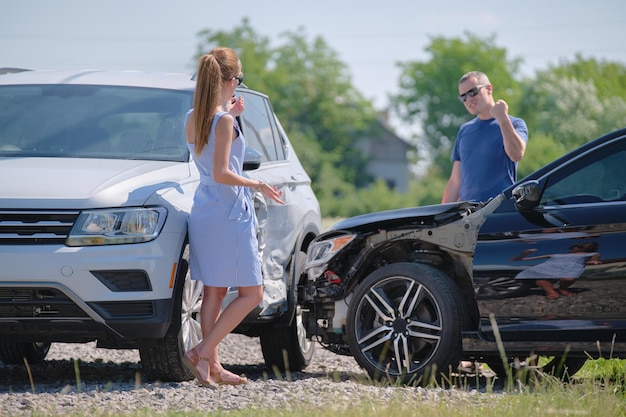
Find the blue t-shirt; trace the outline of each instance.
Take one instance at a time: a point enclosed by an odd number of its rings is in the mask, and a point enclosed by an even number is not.
[[[460,127],[454,146],[451,158],[452,161],[461,161],[461,181],[459,193],[460,201],[474,200],[479,201],[486,201],[498,194],[516,181],[516,175],[517,163],[512,161],[505,152],[501,130],[495,118],[484,120],[475,118]],[[509,116],[514,128],[523,140],[527,143],[528,133],[526,123],[520,118]]]

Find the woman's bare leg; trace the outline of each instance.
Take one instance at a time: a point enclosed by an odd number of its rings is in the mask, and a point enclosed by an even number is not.
[[[262,286],[253,286],[251,287],[238,287],[238,295],[220,314],[219,310],[226,292],[226,288],[206,287],[204,294],[208,296],[207,301],[203,301],[203,308],[207,303],[206,316],[207,325],[202,325],[203,339],[195,348],[196,354],[208,360],[208,364],[198,368],[208,381],[210,377],[211,369],[215,372],[220,372],[224,369],[219,362],[218,351],[218,345],[246,316],[246,315],[262,302],[263,292]],[[210,305],[219,301],[218,305]],[[201,321],[205,319],[201,314]],[[209,380],[214,381],[214,377]],[[212,327],[209,323],[213,323]]]
[[[209,361],[210,358],[218,358],[217,346],[212,355],[207,355],[203,348],[203,341],[210,332],[220,316],[221,306],[227,292],[227,288],[221,287],[204,286],[202,303],[200,309],[200,320],[202,336],[202,340],[190,351],[185,354],[190,361],[194,363],[202,379],[211,383],[215,383],[214,379],[210,377],[210,372],[211,364]],[[202,356],[203,360],[199,360]]]
[[[577,295],[567,289],[572,286],[574,284],[575,280],[576,279],[570,278],[566,278],[564,279],[560,279],[559,282],[559,287],[558,291],[561,295],[566,296],[572,296]]]
[[[205,339],[209,334],[220,316],[222,304],[227,292],[228,288],[222,287],[215,287],[205,286],[203,290],[203,300],[200,311],[200,320],[201,324],[202,338]],[[216,346],[212,354],[206,356],[211,358],[219,364],[219,357],[218,346]]]
[[[553,283],[549,280],[539,279],[540,280],[536,280],[536,284],[544,290],[546,294],[546,297],[550,299],[559,298],[560,296],[558,292],[554,289]]]

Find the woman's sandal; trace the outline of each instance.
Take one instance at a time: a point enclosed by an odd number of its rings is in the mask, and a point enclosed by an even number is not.
[[[217,389],[217,384],[212,381],[203,379],[200,373],[197,368],[198,362],[202,360],[208,362],[209,362],[208,358],[203,357],[198,355],[195,349],[191,349],[191,350],[183,355],[183,363],[189,372],[190,371],[202,386],[213,389]],[[188,356],[189,352],[193,354],[193,360]]]
[[[214,376],[215,380],[218,384],[231,385],[239,385],[246,384],[250,381],[244,376],[237,375],[228,371],[225,372],[216,372]],[[234,378],[231,380],[225,379],[222,377],[229,374]]]

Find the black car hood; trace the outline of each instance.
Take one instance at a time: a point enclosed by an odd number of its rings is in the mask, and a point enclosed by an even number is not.
[[[357,216],[345,219],[331,226],[327,231],[338,230],[360,230],[375,229],[383,227],[387,228],[402,227],[413,227],[418,226],[431,227],[447,223],[458,219],[469,211],[474,211],[482,207],[483,203],[473,202],[463,202],[459,203],[450,203],[417,207],[377,212]]]

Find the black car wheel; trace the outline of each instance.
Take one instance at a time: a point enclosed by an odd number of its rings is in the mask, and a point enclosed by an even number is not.
[[[462,353],[461,332],[465,326],[467,317],[458,287],[446,274],[432,267],[414,263],[399,263],[383,267],[370,274],[356,289],[349,303],[347,318],[347,336],[351,351],[357,362],[376,380],[386,379],[396,382],[427,384],[441,373],[448,375],[457,367]]]

